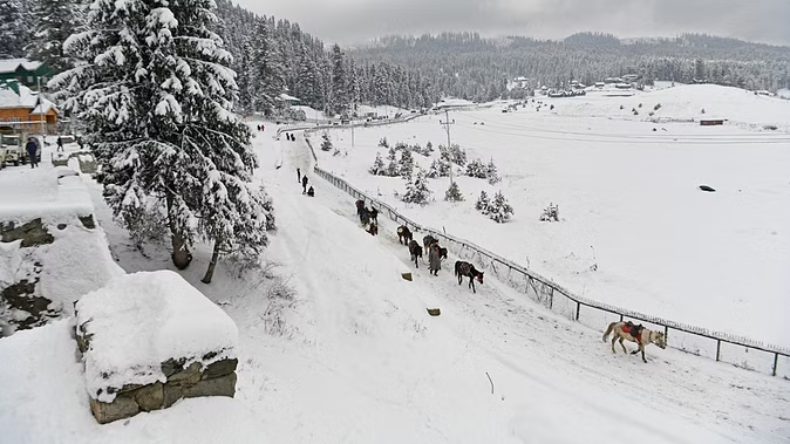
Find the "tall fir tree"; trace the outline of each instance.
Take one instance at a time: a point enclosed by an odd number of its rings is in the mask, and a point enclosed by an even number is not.
[[[253,80],[255,95],[255,108],[269,116],[274,115],[278,106],[279,95],[285,91],[285,78],[284,67],[280,48],[273,36],[269,25],[264,19],[260,19],[257,28],[252,44],[254,48],[255,55],[252,62],[253,68]]]
[[[0,59],[20,58],[25,55],[25,48],[27,33],[23,19],[24,13],[22,0],[0,0],[0,34]]]
[[[235,74],[228,66],[231,59],[220,38],[210,29],[214,25],[213,0],[185,0],[175,3],[164,0],[96,0],[92,6],[86,31],[71,37],[64,49],[79,62],[77,67],[55,77],[49,85],[60,90],[64,108],[73,112],[85,125],[87,143],[92,146],[99,166],[104,198],[117,218],[123,222],[152,198],[164,203],[171,237],[173,263],[182,270],[191,263],[190,245],[201,238],[215,243],[212,260],[204,280],[209,281],[219,255],[224,252],[237,252],[255,257],[267,243],[266,228],[273,219],[268,214],[271,205],[260,189],[251,186],[252,172],[258,161],[249,146],[250,130],[231,110],[237,94]]]
[[[406,191],[401,198],[403,202],[418,204],[423,206],[428,204],[432,191],[427,187],[428,181],[423,170],[418,166],[413,176],[409,175],[404,177],[406,181]]]
[[[64,52],[63,47],[64,42],[73,34],[81,30],[84,23],[84,7],[80,1],[70,0],[32,0],[31,14],[34,26],[26,50],[28,59],[46,63],[52,69],[57,73],[74,67],[74,59]]]

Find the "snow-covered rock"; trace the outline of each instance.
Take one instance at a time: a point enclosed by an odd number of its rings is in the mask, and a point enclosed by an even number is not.
[[[86,383],[94,415],[99,422],[104,423],[131,416],[139,412],[167,408],[180,398],[218,395],[233,396],[235,392],[238,330],[234,322],[220,309],[176,273],[169,271],[135,273],[115,278],[106,287],[83,296],[76,305],[78,343],[83,354]]]

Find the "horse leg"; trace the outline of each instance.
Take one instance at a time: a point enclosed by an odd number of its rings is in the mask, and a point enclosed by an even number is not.
[[[616,342],[618,338],[619,337],[615,334],[612,339],[611,343],[611,347],[613,354],[616,354],[615,345]]]
[[[619,342],[625,354],[628,354],[628,350],[627,349],[624,345],[624,338],[622,337],[620,337]]]
[[[473,291],[473,293],[476,293],[476,291],[474,283],[474,277],[470,277],[470,286]]]
[[[645,347],[644,345],[640,343],[640,347],[642,359],[644,363],[648,363],[647,362],[645,355]]]

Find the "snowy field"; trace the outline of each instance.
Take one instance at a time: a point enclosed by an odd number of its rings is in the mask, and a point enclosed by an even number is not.
[[[391,143],[446,144],[446,134],[439,122],[444,116],[429,116],[401,125],[355,130],[355,147],[349,130],[334,130],[329,133],[341,156],[319,151],[320,133],[312,136],[321,167],[340,176],[363,191],[377,196],[414,220],[471,241],[554,279],[579,295],[672,320],[790,347],[790,327],[785,320],[790,294],[790,102],[737,89],[706,85],[689,85],[640,93],[632,97],[608,97],[593,93],[585,97],[555,99],[536,98],[545,103],[538,112],[534,103],[511,113],[501,113],[501,107],[450,113],[452,141],[467,150],[468,159],[495,160],[503,181],[492,187],[484,180],[460,176],[458,182],[467,202],[451,205],[442,200],[450,181],[444,177],[429,184],[437,201],[423,208],[404,205],[393,194],[405,190],[403,179],[371,176],[367,171],[379,151],[386,162],[387,150],[376,146],[383,136]],[[482,189],[491,195],[501,189],[515,210],[514,220],[499,226],[472,208]],[[559,205],[561,223],[539,222],[539,217],[550,202]],[[704,118],[727,118],[725,126],[704,127],[683,121]],[[414,156],[425,169],[438,155],[438,150],[430,157]],[[716,193],[704,193],[697,188],[704,183],[716,189]]]
[[[311,175],[318,196],[306,198],[296,183],[295,168],[310,171],[311,157],[304,142],[273,141],[274,125],[254,140],[262,164],[259,176],[275,201],[278,229],[264,258],[273,267],[265,280],[254,274],[240,276],[231,263],[220,262],[211,286],[199,283],[210,253],[206,246],[197,249],[192,267],[180,274],[228,313],[239,328],[239,376],[236,399],[214,398],[183,400],[170,409],[141,415],[101,427],[90,418],[81,367],[75,360],[68,320],[0,340],[0,361],[13,364],[0,366],[0,429],[4,440],[16,443],[272,442],[377,443],[498,442],[609,443],[624,436],[636,436],[641,443],[783,443],[790,434],[790,384],[785,380],[702,359],[670,349],[647,348],[648,365],[633,356],[613,355],[600,333],[546,311],[494,280],[486,280],[475,295],[457,285],[446,264],[437,278],[410,267],[405,249],[393,237],[394,226],[382,220],[382,235],[373,239],[358,227],[351,198]],[[131,246],[125,233],[113,224],[95,183],[92,190],[98,219],[107,234],[113,254],[127,272],[173,268],[165,249],[151,246],[142,251]],[[294,299],[278,309],[277,282],[296,291]],[[401,280],[400,272],[415,271],[414,283]],[[440,317],[429,317],[425,308],[441,307]]]

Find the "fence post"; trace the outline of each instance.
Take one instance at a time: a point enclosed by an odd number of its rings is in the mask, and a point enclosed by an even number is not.
[[[718,339],[717,339],[717,344],[716,361],[719,362],[720,360],[721,341],[722,340]]]
[[[550,295],[549,306],[550,312],[552,309],[553,305],[553,301],[554,287],[550,287],[551,289]],[[577,315],[577,320],[578,318],[578,313]]]
[[[623,322],[624,319],[623,314],[620,314],[620,322]]]
[[[668,343],[668,326],[665,325],[664,328],[665,331],[664,332],[665,343]]]
[[[775,353],[775,358],[774,360],[772,372],[772,376],[776,376],[777,375],[778,359],[779,354],[777,353]]]
[[[577,307],[575,320],[577,321],[579,320],[580,312],[580,302],[577,301]]]

